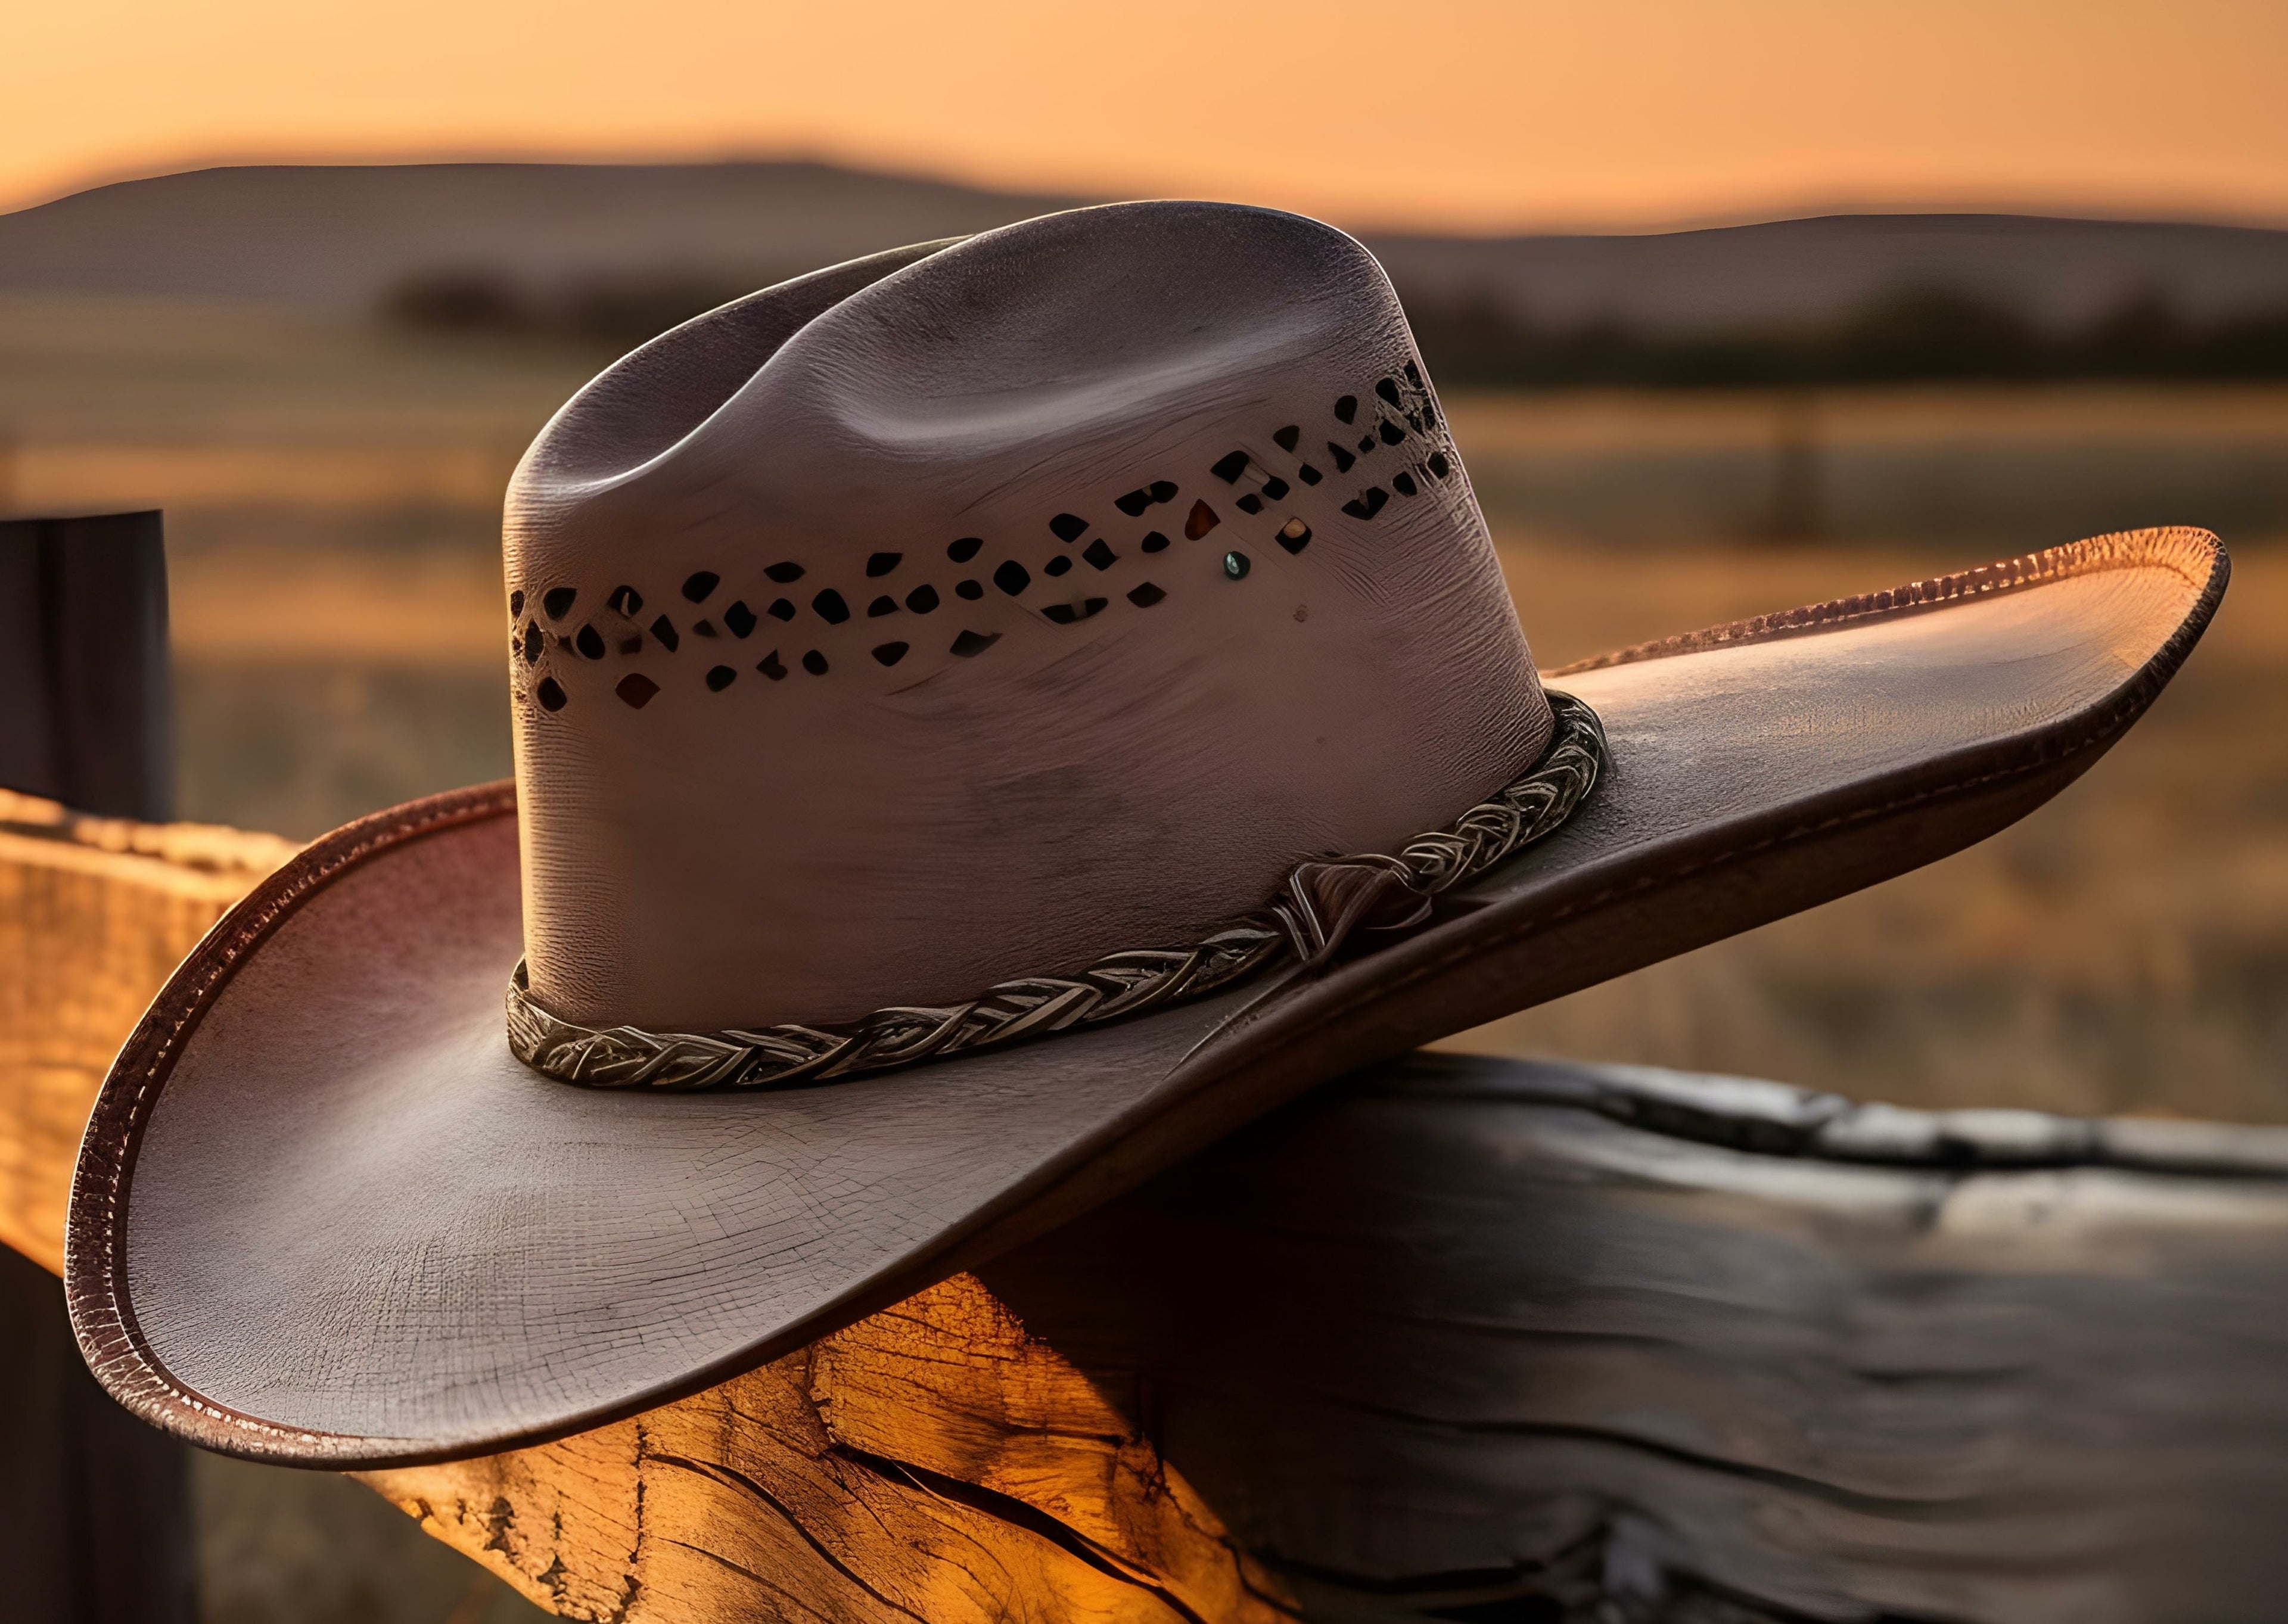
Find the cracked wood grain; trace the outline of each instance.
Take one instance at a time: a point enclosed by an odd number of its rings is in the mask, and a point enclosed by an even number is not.
[[[646,1415],[563,1441],[483,1460],[360,1475],[385,1497],[545,1607],[569,1619],[687,1624],[762,1618],[959,1624],[1009,1620],[1102,1620],[1104,1624],[1269,1624],[1299,1617],[1276,1580],[1235,1547],[1211,1509],[1084,1374],[1033,1337],[972,1277],[960,1276],[782,1360]]]

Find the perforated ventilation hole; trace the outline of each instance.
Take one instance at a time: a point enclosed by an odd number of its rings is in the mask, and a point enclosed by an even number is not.
[[[766,567],[764,574],[768,579],[776,583],[788,584],[800,579],[805,573],[803,565],[791,561],[783,561]]]
[[[1048,606],[1043,611],[1044,615],[1055,623],[1069,625],[1092,616],[1107,606],[1108,599],[1099,597],[1089,597],[1077,605],[1069,603]]]
[[[1410,473],[1401,472],[1393,479],[1392,483],[1393,488],[1400,495],[1410,497],[1418,494],[1418,485]]]
[[[576,599],[576,589],[566,585],[549,589],[543,596],[543,606],[549,618],[560,621],[571,609]]]
[[[800,661],[803,668],[813,676],[824,676],[830,669],[825,654],[814,649],[805,653]]]
[[[1335,403],[1333,410],[1335,415],[1341,423],[1349,424],[1355,420],[1358,406],[1357,396],[1347,394],[1339,398]]]
[[[719,583],[719,576],[714,572],[703,570],[693,574],[682,583],[681,591],[686,599],[695,604],[704,601]]]
[[[1376,436],[1370,434],[1362,438],[1359,443],[1359,453],[1362,456],[1370,454],[1376,449],[1377,444]]]
[[[1370,487],[1358,497],[1344,504],[1343,511],[1346,514],[1362,519],[1373,518],[1387,503],[1388,495],[1378,487]]]
[[[1223,572],[1229,580],[1237,581],[1245,578],[1251,566],[1251,561],[1244,553],[1235,551],[1227,552],[1222,560]]]
[[[1130,517],[1140,517],[1153,503],[1149,490],[1139,487],[1115,499],[1115,505],[1123,513]]]
[[[1434,407],[1426,400],[1420,407],[1419,415],[1421,421],[1421,427],[1426,432],[1436,427],[1438,421],[1438,416]]]
[[[641,672],[632,672],[623,677],[615,688],[616,695],[632,709],[641,709],[660,692],[658,685]]]
[[[730,605],[724,613],[724,622],[735,637],[743,639],[751,635],[758,623],[757,616],[743,601],[740,600]]]
[[[981,539],[977,537],[965,537],[953,542],[947,549],[948,557],[955,563],[965,563],[976,556],[982,545]]]
[[[919,614],[929,614],[940,606],[941,598],[934,587],[926,583],[910,592],[905,600],[906,606],[910,612]]]
[[[1196,501],[1185,524],[1185,536],[1190,540],[1201,539],[1216,527],[1219,521],[1218,515],[1204,501]]]
[[[510,593],[509,603],[512,618],[521,617],[526,597],[520,589]]]
[[[910,646],[902,641],[892,641],[876,646],[870,651],[873,658],[884,667],[894,666],[905,656]]]
[[[1402,401],[1396,379],[1391,376],[1386,376],[1378,382],[1375,387],[1375,393],[1387,403],[1394,407],[1402,406]]]
[[[783,622],[791,622],[798,611],[791,600],[782,598],[774,601],[766,611],[769,615]]]
[[[536,661],[544,645],[544,635],[536,621],[527,622],[520,646],[522,656],[528,664]]]
[[[1275,441],[1283,450],[1291,453],[1296,450],[1301,432],[1299,424],[1289,424],[1275,431],[1273,437]]]
[[[850,611],[846,603],[836,590],[830,588],[818,592],[812,600],[812,607],[816,614],[830,624],[840,624],[850,619]]]
[[[1251,493],[1238,498],[1235,504],[1241,511],[1252,515],[1259,514],[1263,511],[1262,498]]]
[[[671,653],[676,651],[680,644],[677,630],[665,615],[662,614],[655,619],[649,628],[652,635],[663,646]]]
[[[1094,539],[1082,555],[1085,561],[1099,571],[1105,570],[1116,561],[1117,556],[1102,538]]]
[[[719,693],[730,686],[736,678],[737,673],[735,669],[727,665],[718,665],[710,669],[705,677],[706,685],[711,691]]]
[[[950,653],[956,656],[965,658],[973,657],[988,648],[999,639],[1000,633],[982,633],[966,630],[959,633],[950,646]]]
[[[771,681],[783,680],[788,674],[787,668],[781,660],[777,651],[774,650],[757,664],[756,669]]]
[[[630,619],[640,614],[644,601],[639,592],[631,586],[624,584],[615,589],[608,600],[608,606],[616,612]]]
[[[1355,462],[1355,456],[1333,441],[1328,441],[1327,447],[1339,473],[1348,471]]]
[[[1320,471],[1311,464],[1304,463],[1298,468],[1298,475],[1307,486],[1315,486],[1321,482],[1323,476]]]
[[[1417,389],[1426,388],[1423,378],[1416,363],[1410,360],[1403,364],[1402,369],[1409,382]]]
[[[902,551],[878,551],[870,554],[864,571],[868,578],[877,578],[887,574],[896,568],[902,559]]]
[[[536,696],[543,708],[551,712],[560,710],[568,701],[566,693],[553,677],[544,677],[536,687]]]
[[[1153,503],[1164,503],[1173,500],[1179,493],[1179,487],[1175,481],[1163,479],[1152,483],[1148,490]]]
[[[703,618],[693,624],[692,630],[695,635],[712,638],[719,637],[718,631],[710,620]]]
[[[1442,451],[1434,451],[1426,461],[1427,469],[1434,476],[1442,479],[1448,476],[1451,468],[1450,463]]]
[[[957,596],[966,600],[973,601],[982,598],[983,588],[981,582],[973,579],[965,579],[957,583],[954,590]]]
[[[1153,531],[1146,535],[1140,543],[1141,551],[1148,554],[1159,552],[1165,550],[1170,543],[1168,539],[1162,532]]]
[[[994,584],[1006,594],[1013,597],[1021,594],[1030,585],[1030,574],[1023,566],[1014,560],[1005,560],[996,568],[992,578]]]
[[[1275,476],[1266,480],[1260,494],[1267,500],[1275,501],[1283,499],[1288,495],[1291,487],[1285,480]]]
[[[1299,518],[1291,518],[1278,531],[1276,538],[1280,543],[1291,555],[1299,554],[1309,544],[1313,534],[1308,525]]]
[[[624,636],[618,644],[619,652],[624,655],[632,655],[640,653],[642,647],[642,637],[640,631]]]
[[[1144,582],[1130,590],[1126,595],[1129,601],[1139,608],[1148,608],[1163,601],[1166,596],[1164,591],[1150,582]]]
[[[870,618],[878,618],[897,612],[899,606],[894,598],[887,595],[876,597],[869,605],[867,614]]]
[[[602,659],[608,652],[603,638],[592,624],[584,624],[576,638],[576,646],[582,655],[592,660]]]
[[[1227,483],[1235,483],[1246,470],[1250,459],[1244,449],[1235,449],[1216,462],[1210,470],[1216,477]]]
[[[1069,512],[1061,512],[1049,520],[1049,527],[1060,541],[1070,543],[1084,534],[1089,527],[1086,520]]]
[[[1074,566],[1070,556],[1060,554],[1054,557],[1043,566],[1043,574],[1052,577],[1058,577],[1069,573]]]
[[[1405,430],[1397,424],[1385,419],[1380,424],[1378,431],[1383,443],[1394,446],[1402,442],[1407,437]]]

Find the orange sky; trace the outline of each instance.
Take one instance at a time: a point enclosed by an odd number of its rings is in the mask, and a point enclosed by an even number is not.
[[[2288,0],[1935,0],[1914,5],[1858,0],[1314,0],[1246,4],[1227,0],[19,0],[0,20],[0,201],[25,202],[108,174],[154,172],[218,157],[434,154],[712,155],[796,150],[1006,183],[1108,194],[1200,194],[1281,203],[1345,220],[1486,227],[1564,223],[1628,226],[1849,205],[2028,207],[2288,220]]]

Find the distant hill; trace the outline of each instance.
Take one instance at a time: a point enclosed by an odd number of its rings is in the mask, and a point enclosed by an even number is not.
[[[731,162],[679,165],[509,163],[221,167],[100,186],[0,218],[0,289],[93,290],[274,300],[363,310],[404,278],[444,270],[481,270],[537,283],[675,273],[756,284],[902,243],[971,233],[1075,204],[1083,200],[1002,193],[806,162]]]
[[[475,271],[540,289],[600,279],[673,276],[748,287],[887,246],[982,229],[1090,200],[1000,192],[805,162],[666,165],[504,163],[225,167],[106,186],[0,217],[0,289],[107,291],[284,301],[346,311],[371,309],[408,279]],[[1719,330],[1828,323],[1899,289],[1943,288],[2054,330],[2092,322],[2143,296],[2200,323],[2288,305],[2288,232],[2212,226],[1963,215],[1835,217],[1658,234],[1460,237],[1365,233],[1410,303],[1490,308],[1548,329],[1607,321],[1654,330]]]

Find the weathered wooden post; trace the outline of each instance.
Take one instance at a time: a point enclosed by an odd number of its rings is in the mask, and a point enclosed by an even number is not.
[[[14,1250],[0,1248],[0,1557],[12,1620],[165,1624],[194,1616],[187,1457],[181,1446],[120,1411],[89,1377],[76,1352],[56,1280]],[[171,813],[172,732],[162,518],[158,511],[0,521],[0,786],[115,818],[161,820]],[[60,1143],[76,1140],[77,1121],[68,1110],[8,1145],[9,1172],[20,1182],[28,1161],[50,1162]],[[17,931],[29,931],[37,899],[20,891],[10,899]],[[12,1002],[33,995],[28,965],[10,964]],[[36,1076],[54,1058],[32,1053],[19,1062]],[[45,989],[75,1003],[75,988]]]

